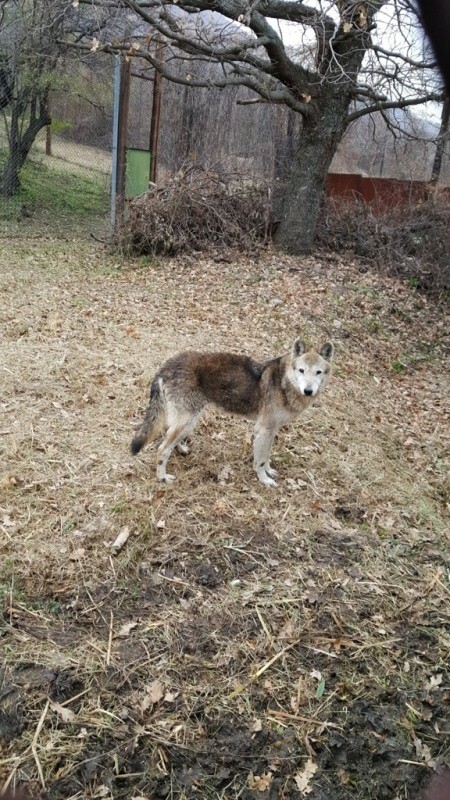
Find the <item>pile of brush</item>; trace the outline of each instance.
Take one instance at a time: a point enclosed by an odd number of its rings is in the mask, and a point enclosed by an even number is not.
[[[185,166],[162,188],[155,187],[131,201],[121,235],[122,244],[139,254],[162,254],[173,255],[183,252],[205,251],[231,249],[247,250],[268,239],[271,216],[268,191],[236,175],[222,174],[192,163]]]
[[[331,197],[324,204],[316,235],[316,243],[334,252],[351,250],[363,260],[393,275],[406,278],[417,288],[433,291],[450,290],[450,272],[448,254],[450,215],[450,205],[445,193],[431,194],[428,200],[375,213],[371,205],[357,200],[353,202]]]

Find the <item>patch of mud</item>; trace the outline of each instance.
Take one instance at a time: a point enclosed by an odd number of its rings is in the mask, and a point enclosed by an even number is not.
[[[345,522],[354,523],[361,523],[366,519],[367,513],[367,509],[362,506],[361,505],[357,498],[351,496],[337,499],[334,514],[336,518]]]
[[[85,752],[79,766],[70,777],[53,783],[49,792],[49,800],[60,800],[86,789],[93,792],[100,785],[107,786],[116,799],[142,795],[156,800],[221,797],[249,800],[279,800],[283,798],[302,798],[294,779],[304,768],[310,754],[320,767],[310,782],[308,797],[312,800],[391,800],[396,797],[412,799],[429,782],[430,772],[422,767],[405,761],[415,761],[406,731],[399,737],[399,719],[392,718],[392,705],[386,701],[376,705],[361,699],[354,707],[343,731],[332,731],[324,742],[322,736],[308,743],[309,754],[302,739],[292,730],[268,728],[255,732],[250,724],[246,728],[238,718],[226,717],[219,721],[204,723],[196,743],[190,747],[167,742],[153,743],[143,737],[134,748],[125,736],[118,735]],[[128,780],[118,778],[113,768],[110,753],[114,749],[121,776],[130,775]],[[256,788],[255,784],[261,777],[266,783],[264,790]]]
[[[343,530],[335,531],[330,528],[324,529],[316,529],[311,535],[309,541],[311,546],[317,543],[317,549],[316,560],[320,563],[331,564],[335,564],[343,568],[350,567],[354,565],[358,568],[361,556],[361,550],[371,544],[371,538],[369,534],[363,535],[356,530],[347,531]]]
[[[310,795],[311,800],[348,800],[352,798],[364,800],[391,800],[396,797],[414,798],[421,789],[429,782],[431,771],[419,763],[403,715],[406,698],[387,694],[376,700],[361,699],[355,702],[347,719],[345,730],[330,732],[327,744],[318,755],[320,766],[316,783]],[[433,734],[430,720],[423,724],[421,734],[424,738]]]
[[[21,663],[11,670],[0,670],[0,741],[11,742],[22,734],[27,725],[27,717],[26,710],[30,705],[30,695],[34,695],[38,692],[47,695],[51,700],[62,703],[82,692],[84,687],[81,681],[68,670],[53,670],[38,664],[26,663]],[[71,710],[78,710],[75,703]]]
[[[5,670],[0,671],[0,741],[9,742],[20,736],[25,726],[25,720],[21,696],[17,687],[12,683],[9,675],[7,675]]]

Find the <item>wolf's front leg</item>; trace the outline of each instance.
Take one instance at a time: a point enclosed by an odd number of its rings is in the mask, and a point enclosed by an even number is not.
[[[254,468],[261,483],[267,486],[276,487],[277,485],[273,479],[276,475],[276,471],[270,467],[269,459],[272,445],[276,430],[275,428],[269,428],[257,423],[255,427],[254,436]]]

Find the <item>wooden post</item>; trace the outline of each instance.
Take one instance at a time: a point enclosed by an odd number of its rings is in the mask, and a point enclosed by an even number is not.
[[[158,145],[160,121],[162,86],[162,75],[156,68],[155,70],[153,89],[153,98],[151,120],[149,146],[151,156],[150,161],[149,181],[155,183],[157,179],[157,165]],[[162,43],[157,43],[156,58],[159,63],[163,63],[163,58],[164,52]]]
[[[119,100],[117,158],[116,208],[117,210],[116,221],[116,225],[121,223],[125,205],[126,152],[128,130],[131,64],[131,59],[124,56],[121,66]]]

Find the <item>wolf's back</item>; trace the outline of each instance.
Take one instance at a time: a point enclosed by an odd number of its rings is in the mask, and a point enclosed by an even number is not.
[[[147,441],[155,438],[160,429],[162,418],[164,411],[164,403],[161,391],[160,382],[156,376],[151,385],[150,400],[141,425],[133,439],[131,445],[131,451],[134,456],[143,448]]]

